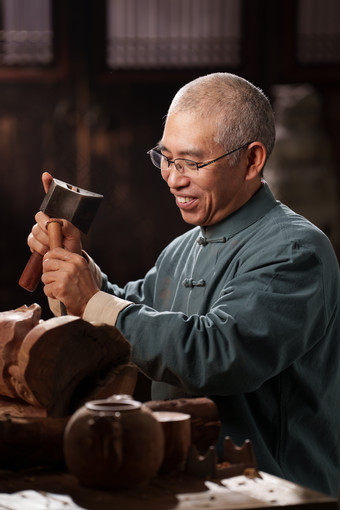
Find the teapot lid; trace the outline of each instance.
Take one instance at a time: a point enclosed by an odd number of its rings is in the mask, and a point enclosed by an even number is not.
[[[142,403],[133,399],[130,395],[117,394],[111,396],[106,399],[93,400],[85,403],[85,406],[88,410],[97,412],[114,413],[112,414],[128,411],[136,410],[141,408]]]

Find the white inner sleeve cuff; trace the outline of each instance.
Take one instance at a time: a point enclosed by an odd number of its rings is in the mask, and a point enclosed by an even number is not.
[[[90,256],[83,250],[82,251],[82,255],[87,261],[89,265],[90,270],[94,278],[96,283],[99,288],[100,289],[102,285],[102,276],[100,268],[98,266]]]
[[[50,309],[54,315],[55,316],[59,316],[61,315],[60,302],[57,300],[52,298],[48,298],[48,301]]]
[[[82,318],[89,322],[100,322],[115,326],[119,312],[132,303],[107,293],[99,291],[89,300],[86,307]]]

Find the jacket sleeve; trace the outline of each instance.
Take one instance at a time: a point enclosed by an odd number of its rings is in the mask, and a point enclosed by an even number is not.
[[[273,263],[264,260],[226,282],[221,293],[204,315],[195,314],[188,316],[180,312],[165,311],[159,312],[146,297],[151,296],[155,279],[155,268],[147,275],[146,280],[131,285],[125,290],[123,298],[129,301],[128,305],[122,306],[115,320],[116,326],[122,331],[133,347],[132,360],[152,379],[183,388],[191,394],[207,394],[224,395],[254,391],[266,381],[288,367],[321,341],[334,317],[338,304],[339,296],[335,295],[331,306],[325,298],[324,269],[315,253],[295,245],[289,256],[285,253]]]

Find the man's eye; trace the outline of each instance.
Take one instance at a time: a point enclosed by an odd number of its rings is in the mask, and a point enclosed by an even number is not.
[[[165,156],[161,155],[162,156],[161,159],[161,168],[162,170],[166,170],[169,166],[169,161]]]
[[[196,162],[189,160],[186,161],[186,166],[191,169],[196,169]]]

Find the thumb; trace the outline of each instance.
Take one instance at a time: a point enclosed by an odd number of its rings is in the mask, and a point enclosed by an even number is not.
[[[42,175],[42,181],[45,193],[47,193],[48,190],[51,183],[53,179],[52,175],[48,172],[44,172]]]

